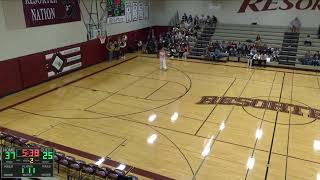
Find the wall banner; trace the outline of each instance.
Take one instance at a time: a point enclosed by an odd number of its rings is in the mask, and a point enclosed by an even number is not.
[[[144,4],[141,2],[140,1],[138,8],[138,14],[139,20],[143,20],[144,18]]]
[[[149,19],[149,6],[146,4],[145,3],[144,10],[144,19]]]
[[[126,22],[128,23],[132,22],[132,3],[131,2],[127,2],[126,5]]]
[[[82,20],[81,19],[80,8],[78,2],[78,0],[22,0],[23,2],[23,6],[26,25],[28,27],[32,27],[48,25],[78,21]]]
[[[138,19],[138,2],[133,2],[132,5],[132,17],[133,21],[137,21]]]
[[[125,22],[126,17],[125,14],[126,9],[125,8],[126,4],[126,0],[107,0],[107,13],[108,11],[107,22],[109,24],[120,23]]]

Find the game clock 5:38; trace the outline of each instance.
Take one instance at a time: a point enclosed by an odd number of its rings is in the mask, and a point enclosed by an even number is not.
[[[18,177],[52,177],[53,175],[54,152],[52,148],[20,148],[2,148],[1,151],[2,152],[1,157],[2,162],[1,165],[1,178]]]

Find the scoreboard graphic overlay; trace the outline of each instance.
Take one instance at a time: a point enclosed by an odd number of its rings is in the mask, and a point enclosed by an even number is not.
[[[126,4],[126,0],[107,0],[107,8],[108,12],[107,23],[109,24],[120,23],[125,22],[126,17],[125,14],[126,9],[125,8]]]
[[[27,148],[21,147],[3,147],[1,150],[1,178],[8,178],[31,177],[53,177],[54,159],[54,152],[52,148],[31,148],[25,147]]]

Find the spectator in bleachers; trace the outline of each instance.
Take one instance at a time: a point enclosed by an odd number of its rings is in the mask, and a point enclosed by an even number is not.
[[[214,48],[211,46],[210,46],[206,48],[205,53],[205,57],[206,57],[210,60],[215,60]]]
[[[230,42],[222,41],[221,42],[212,40],[209,44],[207,51],[205,52],[205,56],[213,59],[217,59],[221,57],[215,55],[218,53],[211,54],[211,57],[209,54],[211,46],[215,47],[214,48],[214,53],[217,47],[221,51],[218,54],[225,52],[227,52],[222,55],[227,56],[231,56],[238,57],[239,60],[242,57],[248,57],[253,58],[253,56],[257,54],[258,50],[261,54],[265,54],[268,58],[272,58],[275,62],[279,60],[279,49],[270,47],[266,44],[263,44],[263,46],[252,43],[245,42],[245,43],[241,42],[229,41]]]
[[[264,51],[261,56],[261,60],[263,61],[267,61],[268,56]]]
[[[216,16],[213,15],[212,17],[214,25],[215,24],[217,23],[217,19]]]
[[[182,21],[187,21],[188,17],[186,13],[184,13],[184,15],[182,17]]]
[[[311,63],[313,58],[312,57],[310,51],[307,51],[304,56],[305,57],[300,60],[303,65],[310,65],[313,63]]]
[[[320,54],[318,50],[316,54],[315,53],[313,57],[314,59],[315,60],[320,60]]]
[[[201,29],[200,28],[200,20],[198,16],[196,15],[194,19],[193,26],[194,24],[194,29],[197,30]]]
[[[242,43],[238,42],[237,47],[237,52],[238,56],[241,56],[245,54],[244,52],[245,52],[244,46],[245,47],[246,46],[245,43]]]
[[[253,56],[257,54],[257,49],[255,47],[251,47],[250,53],[250,57],[251,55],[253,59]]]
[[[203,25],[205,24],[206,18],[205,20],[205,15],[203,13],[200,18],[200,24]]]
[[[265,42],[261,47],[261,51],[266,52],[268,48],[268,46]]]
[[[272,57],[274,61],[279,62],[279,56],[280,52],[278,48],[274,48],[272,51]]]
[[[315,53],[312,60],[311,61],[311,65],[315,66],[319,66],[320,64],[320,54],[318,50],[316,54]]]
[[[189,51],[190,47],[186,44],[184,47],[184,53],[183,54],[184,60],[187,60],[187,56],[189,55]]]
[[[217,60],[224,57],[228,57],[230,55],[228,53],[224,53],[224,52],[219,49],[221,48],[215,48],[214,54],[216,59]]]
[[[236,46],[233,42],[231,43],[230,44],[227,51],[228,51],[230,56],[237,56],[237,51]]]
[[[200,33],[201,28],[201,23],[203,23],[202,25],[212,25],[213,22],[217,21],[213,15],[212,19],[209,15],[206,19],[203,14],[201,21],[198,16],[193,17],[192,15],[183,14],[181,22],[174,27],[166,33],[160,35],[156,38],[151,38],[150,31],[147,40],[143,49],[145,53],[153,53],[153,47],[161,43],[168,51],[167,51],[170,55],[170,57],[177,56],[181,57],[187,55],[190,50],[190,42],[195,42]]]
[[[259,51],[253,56],[253,60],[261,60],[261,55]]]
[[[255,43],[258,45],[260,45],[261,41],[261,38],[259,33],[256,38]]]
[[[188,19],[188,23],[192,24],[193,23],[193,19],[192,15],[189,15]]]
[[[312,44],[310,34],[308,34],[304,42],[304,46],[308,45],[311,46],[312,46]]]
[[[177,47],[178,53],[178,58],[181,59],[182,59],[184,51],[183,44],[178,45],[178,49]]]
[[[156,53],[158,48],[157,49],[158,44],[157,40],[154,34],[154,32],[152,29],[149,33],[149,35],[148,35],[144,51],[144,53],[151,54],[152,54]]]
[[[208,15],[206,19],[206,24],[210,26],[212,26],[214,22],[213,23],[213,18],[212,18]]]
[[[291,31],[296,33],[300,31],[301,26],[301,22],[299,18],[297,16],[295,19],[290,22],[290,25]]]
[[[251,68],[252,66],[253,60],[253,56],[249,56],[248,59],[247,64],[248,68]]]
[[[170,50],[169,54],[170,58],[174,58],[175,54],[176,56],[177,51],[176,46],[173,44],[172,44],[169,49],[170,49]]]
[[[265,51],[268,56],[272,56],[272,53],[274,49],[268,46],[266,50]]]

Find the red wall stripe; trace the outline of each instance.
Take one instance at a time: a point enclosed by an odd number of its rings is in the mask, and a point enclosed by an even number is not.
[[[33,54],[12,59],[0,62],[0,97],[2,97],[49,80],[48,77],[45,66],[45,55],[55,52],[68,49],[75,47],[81,47],[81,51],[83,66],[83,68],[92,65],[105,61],[107,56],[107,52],[104,44],[100,43],[99,39],[96,39],[85,42],[76,44],[50,50]],[[131,47],[135,46],[135,41],[140,40],[145,41],[149,32],[150,32],[150,27],[141,29],[108,37],[108,39],[116,40],[126,34],[128,38],[127,47]],[[162,27],[154,26],[156,36],[160,32],[164,32],[167,27]]]
[[[6,61],[0,61],[0,97],[3,96],[7,95],[14,92],[18,91],[22,89],[22,83],[20,73],[20,67],[18,61],[14,60],[8,60]]]
[[[18,63],[19,62],[21,68],[21,72],[20,70],[22,80],[23,88],[26,88],[39,83],[42,82],[46,81],[48,79],[45,64],[45,58],[40,52],[39,54],[35,54],[22,57],[17,59]]]

